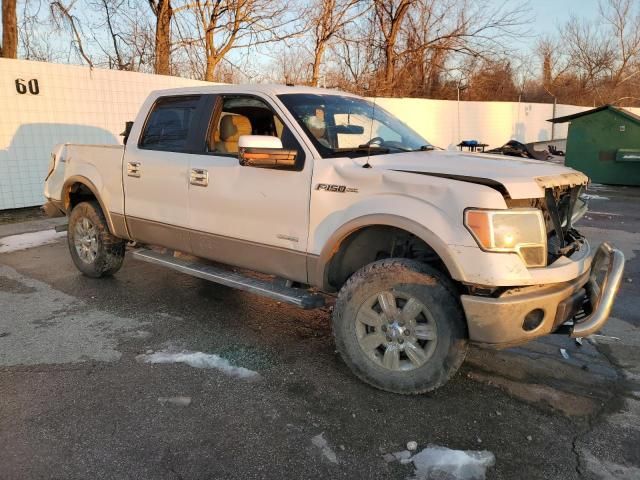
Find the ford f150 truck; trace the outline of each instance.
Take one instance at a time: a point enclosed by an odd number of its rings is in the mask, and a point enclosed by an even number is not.
[[[546,162],[438,149],[377,104],[344,92],[299,86],[209,86],[152,92],[124,134],[124,146],[60,145],[53,150],[45,191],[48,212],[68,215],[68,248],[78,270],[92,278],[113,274],[121,267],[127,245],[136,246],[135,258],[310,309],[335,296],[332,325],[338,352],[357,377],[378,388],[402,394],[426,392],[444,384],[461,367],[469,342],[498,347],[514,346],[553,332],[582,338],[600,329],[606,322],[620,284],[624,263],[623,253],[606,243],[593,248],[573,225],[586,208],[581,196],[589,178],[573,169]]]

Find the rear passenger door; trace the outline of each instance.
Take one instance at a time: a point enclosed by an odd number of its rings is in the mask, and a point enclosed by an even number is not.
[[[306,282],[306,247],[308,238],[309,206],[312,167],[311,156],[283,119],[287,118],[266,98],[257,95],[219,95],[211,113],[204,154],[190,156],[192,181],[189,190],[190,224],[194,254],[233,265],[278,275],[291,279]],[[241,135],[273,135],[280,138],[284,148],[297,150],[296,170],[281,170],[240,165],[238,158],[238,140]]]
[[[123,169],[123,181],[125,193],[125,210],[130,236],[137,241],[155,244],[187,252],[191,251],[190,237],[188,233],[189,223],[189,182],[190,156],[195,152],[202,151],[201,115],[207,108],[207,98],[202,94],[159,97],[150,108],[146,119],[142,119],[143,125],[136,139],[130,138],[125,153]]]

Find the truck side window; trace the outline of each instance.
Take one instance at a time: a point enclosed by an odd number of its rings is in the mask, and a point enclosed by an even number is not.
[[[278,117],[270,106],[262,100],[252,96],[231,95],[223,97],[222,109],[220,114],[215,116],[212,120],[207,140],[207,151],[216,153],[236,155],[238,151],[238,140],[241,135],[260,135],[275,136],[281,139],[284,149],[293,149],[298,151],[297,162],[300,170],[304,164],[304,151],[299,144],[289,129]]]
[[[146,122],[142,136],[138,146],[143,149],[181,152],[185,150],[188,136],[200,97],[196,96],[181,96],[177,97],[168,97],[160,98],[155,104]]]

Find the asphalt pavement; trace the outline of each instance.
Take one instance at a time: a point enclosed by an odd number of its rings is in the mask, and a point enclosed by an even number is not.
[[[380,392],[358,381],[337,356],[331,335],[329,310],[306,311],[127,258],[123,269],[112,278],[96,280],[82,276],[72,265],[64,237],[53,239],[51,244],[0,254],[0,479],[197,479],[308,478],[405,479],[414,476],[414,465],[390,459],[390,454],[404,450],[408,441],[416,441],[420,450],[431,444],[458,450],[486,450],[495,454],[495,465],[487,470],[488,479],[640,479],[640,188],[592,186],[591,211],[578,226],[593,242],[609,240],[623,249],[627,257],[624,282],[606,330],[579,345],[564,336],[552,336],[515,349],[497,351],[474,348],[457,376],[433,394],[406,397]],[[0,224],[0,246],[6,236],[52,228],[52,222],[29,218],[28,222]],[[188,351],[208,355],[185,359],[211,362],[217,368],[197,368],[187,363],[147,363],[156,356]],[[241,367],[256,374],[244,376],[232,367]]]

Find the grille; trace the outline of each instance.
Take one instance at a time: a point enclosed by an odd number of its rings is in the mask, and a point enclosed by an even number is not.
[[[548,265],[563,255],[570,255],[579,248],[583,241],[583,237],[573,228],[572,220],[579,210],[586,208],[586,203],[580,198],[584,185],[572,186],[567,185],[545,189],[545,198],[519,200],[507,199],[508,208],[527,207],[541,208],[545,221],[547,235]]]
[[[548,263],[552,263],[554,260],[563,255],[570,255],[579,248],[583,241],[583,237],[574,229],[572,224],[576,213],[579,209],[583,208],[584,201],[579,197],[584,187],[581,185],[572,187],[568,186],[549,188],[545,190],[544,208],[543,209],[547,231],[548,243]]]

